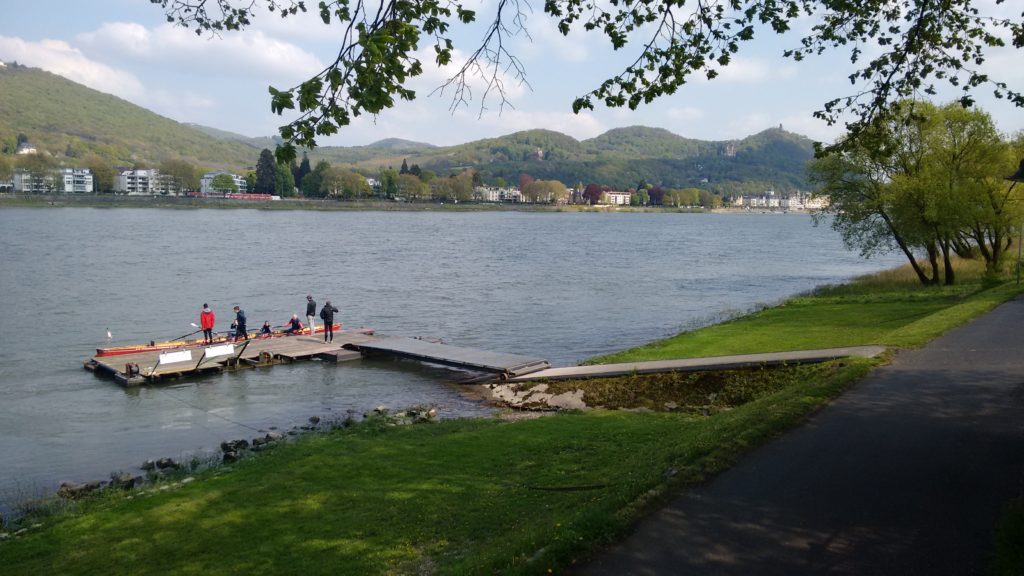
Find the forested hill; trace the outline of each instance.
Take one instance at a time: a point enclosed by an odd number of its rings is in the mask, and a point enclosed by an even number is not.
[[[390,147],[323,147],[310,154],[313,159],[325,159],[334,164],[349,164],[367,174],[384,167],[398,168],[403,160],[440,174],[471,167],[480,171],[488,181],[500,176],[509,182],[517,182],[520,174],[525,173],[539,179],[555,179],[569,185],[594,182],[624,189],[643,182],[671,187],[699,187],[726,195],[770,189],[785,191],[807,188],[805,165],[813,157],[813,142],[805,137],[775,127],[737,141],[705,141],[685,138],[663,129],[636,126],[611,130],[595,138],[579,141],[560,133],[547,130],[531,130],[449,147],[433,147],[415,143]]]
[[[776,127],[734,142],[687,139],[663,129],[636,126],[614,129],[592,139],[580,141],[559,132],[537,129],[446,147],[387,137],[370,145],[354,147],[323,147],[309,153],[312,162],[325,159],[333,165],[350,166],[370,177],[385,167],[399,168],[404,160],[443,176],[469,167],[481,172],[485,181],[492,182],[498,177],[515,184],[523,172],[537,179],[556,179],[570,186],[592,182],[624,189],[643,183],[677,188],[698,187],[725,195],[774,189],[780,192],[807,188],[805,165],[814,153],[811,140]],[[252,138],[213,128],[176,122],[123,100],[38,69],[10,65],[0,68],[0,152],[11,154],[21,133],[38,149],[73,162],[99,158],[108,166],[158,167],[163,160],[180,159],[202,168],[224,168],[244,172],[254,167],[261,148],[273,148],[280,140],[275,137]]]
[[[255,165],[259,150],[240,142],[213,137],[195,128],[169,119],[116,97],[87,87],[40,69],[8,65],[0,68],[0,151],[11,154],[16,146],[18,134],[24,134],[32,145],[55,156],[83,159],[95,155],[110,165],[149,167],[170,159],[182,159],[199,166],[241,170]]]

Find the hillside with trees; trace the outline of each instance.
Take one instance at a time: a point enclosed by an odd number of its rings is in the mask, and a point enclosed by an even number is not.
[[[782,192],[807,188],[806,164],[813,156],[813,141],[776,127],[737,141],[705,141],[684,138],[663,129],[638,126],[614,129],[592,139],[578,141],[569,136],[549,130],[533,130],[447,147],[435,147],[403,150],[390,148],[383,152],[367,147],[322,147],[308,153],[311,158],[344,165],[367,174],[374,174],[382,168],[397,168],[404,161],[441,175],[472,168],[487,182],[499,179],[514,183],[523,172],[538,179],[563,181],[567,183],[598,182],[623,190],[644,183],[676,188],[699,187],[725,196],[773,189]]]
[[[16,148],[19,133],[26,136],[29,142],[42,152],[77,163],[90,156],[99,158],[111,166],[155,167],[168,160],[182,160],[205,167],[240,170],[254,165],[260,149],[238,142],[214,137],[192,127],[166,118],[116,97],[84,86],[49,72],[12,64],[0,68],[0,153],[12,154]]]
[[[375,177],[382,169],[397,169],[403,162],[439,176],[448,176],[472,168],[479,182],[518,182],[522,173],[537,179],[575,184],[593,182],[623,190],[648,185],[669,188],[700,188],[725,196],[773,190],[784,192],[808,188],[805,166],[814,154],[811,140],[776,127],[737,141],[707,141],[685,138],[663,129],[636,126],[614,129],[594,138],[580,141],[559,132],[537,129],[446,147],[388,137],[367,146],[323,147],[305,152],[313,166],[323,162],[341,169]],[[13,65],[0,68],[0,153],[12,154],[22,138],[31,143],[55,164],[89,167],[100,174],[100,190],[110,189],[113,167],[160,167],[170,162],[189,163],[198,169],[223,168],[243,174],[254,169],[260,152],[282,142],[278,137],[250,137],[205,126],[178,123],[120,99],[37,69]],[[296,182],[301,180],[297,167],[292,169]]]

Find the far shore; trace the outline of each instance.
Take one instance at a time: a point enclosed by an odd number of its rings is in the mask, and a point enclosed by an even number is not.
[[[752,210],[728,207],[706,210],[700,207],[587,205],[578,204],[568,205],[463,202],[459,203],[439,202],[403,202],[375,199],[347,200],[325,199],[287,198],[272,201],[229,199],[213,197],[137,196],[105,194],[76,194],[30,195],[2,193],[0,197],[0,209],[16,207],[46,208],[55,207],[196,209],[201,208],[235,209],[339,211],[454,211],[459,212],[482,211],[555,212],[704,213],[743,214],[771,212],[782,214],[781,210]]]

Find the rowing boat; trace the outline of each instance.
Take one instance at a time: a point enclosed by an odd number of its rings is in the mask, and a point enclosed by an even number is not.
[[[112,356],[173,349],[200,347],[207,344],[204,337],[190,340],[180,340],[156,342],[152,341],[148,343],[113,347],[96,348],[96,357]],[[305,327],[293,333],[282,329],[273,330],[270,335],[250,333],[250,339],[275,338],[302,335],[310,335],[309,327]],[[234,341],[234,334],[223,336],[215,336],[213,343],[215,344]],[[372,334],[374,330],[367,328],[348,329],[349,332]],[[340,331],[342,323],[334,323],[332,327],[333,331]],[[323,333],[326,328],[322,325],[318,325],[315,333]]]

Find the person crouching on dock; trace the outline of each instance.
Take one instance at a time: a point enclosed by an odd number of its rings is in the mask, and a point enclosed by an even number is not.
[[[291,318],[288,322],[288,327],[285,334],[296,334],[302,332],[303,326],[301,322],[298,318],[297,314],[293,314]]]

